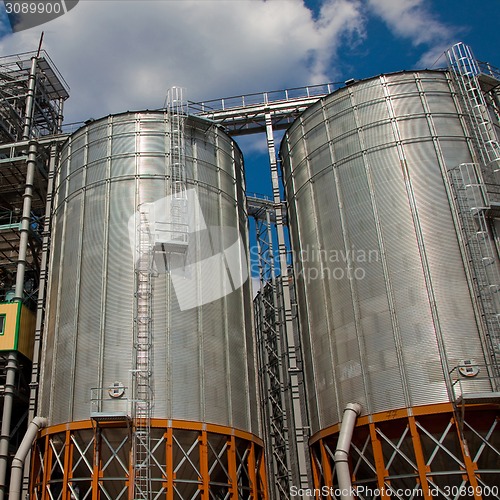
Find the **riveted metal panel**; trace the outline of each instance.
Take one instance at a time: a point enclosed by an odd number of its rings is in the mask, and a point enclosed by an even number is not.
[[[337,423],[347,402],[359,401],[365,414],[449,401],[445,373],[461,359],[472,357],[481,362],[485,361],[454,222],[446,171],[464,162],[473,161],[446,72],[426,71],[385,75],[369,80],[357,82],[337,91],[306,111],[288,130],[282,143],[283,175],[288,202],[293,250],[296,255],[297,295],[302,327],[306,380],[313,432]],[[316,249],[324,252],[297,260],[307,249]],[[324,110],[323,124],[316,118]]]
[[[91,387],[106,388],[118,381],[126,385],[126,396],[130,397],[134,326],[135,284],[133,249],[128,223],[140,204],[161,200],[170,193],[170,122],[164,112],[141,112],[112,116],[90,123],[75,133],[65,145],[57,176],[48,314],[40,404],[52,424],[89,418]],[[250,284],[234,287],[226,276],[223,297],[210,301],[204,300],[207,290],[199,285],[192,293],[201,305],[182,310],[170,273],[161,269],[153,278],[152,319],[153,393],[153,418],[161,418],[209,422],[259,433],[253,334],[249,315],[252,310]],[[204,121],[189,117],[186,121],[186,189],[196,189],[203,217],[211,233],[200,231],[194,235],[201,255],[193,255],[198,271],[211,272],[215,282],[221,281],[220,270],[204,264],[208,245],[217,253],[239,239],[246,248],[247,238],[242,159],[239,149],[225,133]],[[242,259],[223,272],[230,272],[234,285],[237,269],[248,271],[246,262]]]

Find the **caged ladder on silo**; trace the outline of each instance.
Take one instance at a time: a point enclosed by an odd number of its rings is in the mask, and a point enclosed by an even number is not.
[[[170,250],[175,249],[174,253],[184,253],[187,242],[187,195],[186,188],[185,147],[185,136],[184,127],[186,118],[188,114],[188,104],[184,97],[184,89],[180,87],[173,87],[168,91],[167,98],[167,111],[170,122],[170,171],[171,175],[170,198],[171,231],[170,238],[173,246]]]
[[[133,374],[133,407],[134,429],[133,437],[134,493],[134,500],[152,499],[151,454],[151,431],[150,426],[153,395],[151,379],[152,375],[152,302],[153,252],[153,245],[148,210],[143,206],[139,207],[137,229],[136,228],[137,239],[136,268],[135,272],[136,286],[135,336],[134,341],[135,356]]]
[[[466,113],[465,118],[469,121],[468,126],[475,143],[475,148],[484,166],[496,171],[500,168],[500,145],[492,123],[487,104],[479,78],[482,74],[480,63],[475,59],[470,48],[461,42],[456,44],[446,52],[450,73],[459,91],[459,97]],[[497,79],[499,75],[492,74]],[[491,65],[488,70],[491,72]]]
[[[471,163],[464,163],[449,172],[452,187],[454,191],[463,238],[479,299],[481,304],[492,365],[492,381],[499,381],[500,353],[500,272],[497,264],[495,243],[492,239],[485,214],[487,209],[485,187],[479,177],[477,164]]]
[[[487,219],[488,213],[500,200],[497,193],[490,191],[497,183],[495,178],[500,168],[500,145],[494,129],[480,80],[482,73],[480,64],[474,57],[470,48],[462,43],[458,43],[446,52],[450,74],[458,90],[457,95],[464,112],[464,120],[469,132],[478,163],[464,163],[449,171],[450,180],[455,195],[460,223],[478,297],[482,308],[492,366],[490,370],[491,378],[495,390],[499,391],[500,369],[500,272],[495,244],[490,233],[490,223]]]

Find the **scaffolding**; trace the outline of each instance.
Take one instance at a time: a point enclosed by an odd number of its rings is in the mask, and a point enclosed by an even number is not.
[[[281,327],[281,305],[279,301],[280,296],[275,268],[279,263],[275,262],[274,243],[275,230],[273,226],[276,222],[273,202],[264,198],[250,197],[247,200],[249,215],[254,219],[256,227],[256,238],[258,250],[260,289],[254,300],[254,315],[256,322],[256,336],[259,361],[259,379],[261,387],[261,406],[264,420],[270,424],[264,430],[267,456],[270,462],[270,470],[269,477],[279,498],[289,498],[290,478],[291,469],[287,415],[285,408],[284,385],[286,378],[284,371],[281,341],[283,335]]]
[[[45,309],[45,285],[49,232],[50,190],[57,148],[63,138],[61,131],[63,102],[69,97],[67,85],[44,50],[0,58],[0,165],[2,173],[0,177],[0,275],[1,281],[0,300],[6,302],[14,301],[21,302],[37,312],[33,360],[27,360],[15,351],[2,354],[5,361],[0,374],[6,379],[2,387],[2,427],[0,439],[0,498],[4,498],[7,481],[6,469],[12,452],[11,445],[24,424],[33,418],[37,393],[41,338]],[[23,407],[27,416],[11,428],[13,411],[18,412]],[[25,374],[25,370],[31,371],[31,381]]]
[[[63,102],[69,97],[67,85],[46,52],[42,50],[37,53],[29,52],[0,58],[0,143],[5,145],[28,139],[57,134],[61,131]],[[29,80],[35,81],[35,85],[30,93]],[[36,67],[33,73],[32,60],[36,58]],[[28,102],[30,107],[30,113],[26,113]]]

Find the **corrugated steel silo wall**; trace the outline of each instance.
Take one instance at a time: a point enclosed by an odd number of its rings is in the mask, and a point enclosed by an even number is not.
[[[51,425],[89,418],[91,387],[107,387],[118,380],[129,386],[133,364],[134,286],[134,266],[127,222],[141,204],[155,201],[170,194],[169,161],[169,120],[165,113],[143,112],[112,116],[94,122],[76,132],[64,147],[58,172],[52,237],[49,309],[44,354],[41,396],[41,412],[49,417]],[[248,281],[240,288],[220,299],[189,310],[180,311],[170,275],[161,273],[153,279],[153,384],[154,390],[153,417],[208,422],[239,428],[258,434],[254,350],[251,323],[251,296]],[[196,190],[206,224],[214,228],[234,227],[247,246],[247,234],[241,152],[232,140],[221,130],[199,119],[189,118],[186,122],[186,168],[187,188]]]
[[[460,360],[472,358],[484,364],[484,357],[454,224],[446,180],[446,170],[472,160],[462,122],[446,72],[428,72],[391,74],[355,83],[332,94],[307,110],[287,131],[281,146],[286,194],[288,202],[299,308],[304,336],[305,364],[312,433],[340,421],[344,405],[350,401],[361,402],[364,414],[449,401],[444,372],[456,366]]]

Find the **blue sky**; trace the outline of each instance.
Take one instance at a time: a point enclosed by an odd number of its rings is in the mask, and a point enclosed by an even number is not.
[[[500,0],[473,1],[468,0],[218,0],[80,0],[77,6],[63,16],[38,27],[11,34],[5,15],[0,17],[0,56],[37,49],[41,31],[45,31],[44,46],[71,88],[71,96],[65,108],[66,123],[128,110],[160,108],[163,104],[167,88],[176,85],[186,86],[189,99],[194,101],[354,78],[362,79],[386,72],[444,66],[443,50],[459,40],[471,45],[477,58],[500,67],[499,41]],[[265,170],[266,157],[264,138],[238,140],[245,154],[250,192],[270,193]]]

